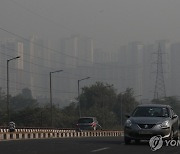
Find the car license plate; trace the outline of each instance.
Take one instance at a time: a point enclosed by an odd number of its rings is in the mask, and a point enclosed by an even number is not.
[[[152,134],[151,131],[143,130],[138,132],[140,133],[138,134]]]

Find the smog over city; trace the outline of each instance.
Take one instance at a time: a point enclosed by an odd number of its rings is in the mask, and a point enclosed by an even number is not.
[[[86,154],[95,153],[112,154],[147,153],[158,152],[165,154],[179,154],[180,138],[180,66],[180,0],[0,0],[0,150],[2,154],[63,154],[82,153]]]
[[[89,77],[87,80],[80,82],[79,93],[81,93],[84,86],[90,86],[98,82],[113,84],[115,90],[119,93],[124,91],[128,88],[133,89],[135,95],[140,95],[137,100],[144,103],[154,98],[172,96],[178,96],[180,91],[180,72],[178,67],[180,64],[180,17],[180,0],[80,0],[1,0],[0,5],[0,60],[0,71],[1,75],[0,80],[0,86],[5,93],[7,89],[7,69],[6,64],[7,60],[20,55],[20,58],[9,62],[9,95],[14,96],[22,92],[23,88],[28,88],[32,93],[33,98],[37,99],[40,103],[49,102],[50,95],[53,102],[61,107],[77,101],[79,80]],[[52,87],[49,91],[49,78],[51,77]],[[162,59],[158,59],[158,54]]]

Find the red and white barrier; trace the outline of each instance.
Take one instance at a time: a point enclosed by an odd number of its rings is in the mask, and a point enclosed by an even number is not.
[[[65,138],[82,137],[110,137],[123,136],[123,132],[121,131],[86,131],[78,132],[74,130],[56,130],[50,129],[52,130],[40,129],[16,129],[15,132],[8,132],[8,130],[6,129],[0,129],[0,141],[7,140],[13,140],[30,139],[38,139],[55,138]]]

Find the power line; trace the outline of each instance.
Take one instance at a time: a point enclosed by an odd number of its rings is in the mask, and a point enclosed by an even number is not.
[[[72,30],[71,30],[65,26],[57,22],[56,22],[53,20],[49,18],[38,13],[37,12],[26,7],[20,3],[14,0],[9,0],[11,1],[19,7],[22,8],[27,11],[34,15],[38,16],[42,18],[43,18],[49,22],[57,25],[71,32],[72,33],[73,33]],[[77,57],[65,54],[66,53],[61,52],[61,54],[64,54],[66,56],[71,56],[71,58],[75,57],[73,58],[81,60],[88,62],[92,63],[91,62],[91,61],[86,60],[88,59],[84,59]],[[96,63],[98,62],[94,63],[95,64],[99,64],[104,67],[104,64],[100,63]],[[19,35],[17,36],[23,39],[25,38]],[[107,67],[111,67],[111,66],[105,66],[107,70]],[[116,68],[115,67],[117,66],[113,65],[112,67]],[[54,48],[53,50],[55,51]],[[118,65],[118,67],[117,70],[119,67]],[[48,48],[47,46],[46,48]],[[65,63],[64,65],[66,65]],[[110,69],[112,68],[108,68]]]
[[[134,65],[122,66],[114,64],[112,65],[111,63],[111,66],[109,62],[108,65],[104,65],[103,63],[99,63],[90,61],[86,59],[84,59],[74,56],[69,55],[62,52],[56,50],[52,48],[47,47],[32,41],[19,35],[12,32],[0,27],[0,30],[4,31],[12,35],[20,38],[26,41],[27,42],[31,43],[38,46],[48,50],[50,50],[56,53],[61,54],[65,56],[73,58],[77,60],[80,60],[91,63],[92,64],[93,62],[93,65],[96,64],[97,64],[96,66],[97,68],[97,65],[99,65],[98,67],[101,67],[101,69],[112,69],[113,66],[113,69],[125,68],[130,67],[137,67]],[[66,65],[64,66],[68,65],[72,66],[77,67],[77,65],[68,64],[60,63],[61,64]],[[88,68],[90,67],[84,66],[80,66],[83,67]],[[49,60],[52,61],[54,62],[54,60]],[[25,55],[29,55],[27,54],[25,53]],[[35,57],[38,58],[40,57]],[[12,48],[11,50],[13,50]],[[42,57],[41,59],[43,59]]]
[[[72,28],[69,28],[66,24],[66,26],[61,24],[58,22],[56,22],[50,18],[49,18],[38,13],[34,10],[32,10],[26,7],[20,3],[14,0],[9,0],[12,1],[15,5],[16,3],[16,7],[17,6],[24,9],[26,11],[34,15],[44,19],[48,21],[48,22],[52,24],[53,22],[54,25],[58,25],[57,26],[62,28],[68,31],[72,34],[76,34],[81,35],[78,33],[80,32],[76,32],[72,31]],[[106,45],[107,43],[108,42],[104,42],[102,43]],[[118,44],[113,44],[111,43],[112,46],[116,45]],[[87,37],[88,36],[82,35],[81,36]],[[94,37],[93,39],[95,40]]]
[[[51,70],[54,69],[54,68],[42,65],[38,64],[35,63],[30,61],[24,60],[23,59],[24,62],[32,64],[39,67],[43,67],[51,69]],[[108,80],[106,81],[114,79],[112,80],[119,80],[119,78],[115,79],[114,78],[110,78],[106,79],[108,78],[94,77],[94,75],[91,75],[92,78],[95,78],[99,80]],[[28,71],[25,71],[24,69],[21,71],[26,72],[32,73],[35,74],[39,74],[43,76],[48,74],[37,73]],[[17,53],[17,50],[8,48],[9,47],[4,47],[7,49],[11,51],[16,51]],[[5,54],[1,52],[0,53],[1,54],[2,54],[6,56],[11,57],[11,55]],[[76,76],[80,77],[83,75],[81,74],[82,75],[78,74],[78,76],[76,73]],[[70,73],[68,74],[73,74],[74,76],[74,73]],[[86,67],[84,68],[88,68],[90,67]],[[22,59],[19,60],[22,61]],[[66,71],[65,71],[65,72],[69,73]],[[85,67],[80,67],[83,68]],[[5,50],[4,48],[3,50]],[[77,69],[79,69],[78,67]]]
[[[20,3],[16,1],[12,0],[9,1],[11,1],[19,7],[24,9],[26,11],[36,16],[38,16],[45,19],[46,20],[50,23],[52,23],[66,30],[72,32],[70,33],[74,33],[71,29],[66,26],[63,25],[57,22],[56,22],[53,20],[49,18],[38,13],[34,10],[32,10],[26,7]]]
[[[5,29],[1,27],[0,26],[0,30],[1,30],[10,34],[19,38],[20,38],[25,41],[33,44],[45,49],[50,50],[56,53],[69,57],[74,59],[79,60],[90,63],[91,65],[92,63],[95,64],[99,65],[98,67],[100,66],[102,68],[104,67],[106,69],[112,69],[112,67],[115,68],[120,69],[118,68],[123,68],[123,65],[122,67],[118,65],[110,65],[112,66],[108,65],[104,65],[103,63],[93,62],[89,60],[81,58],[75,56],[69,55],[65,53],[52,48],[50,48],[46,46],[44,46],[38,43],[34,42],[15,33]],[[70,65],[72,66],[76,66],[77,68],[77,65]],[[136,67],[133,65],[132,65],[132,66]],[[85,66],[80,66],[83,67]],[[64,65],[66,65],[65,63]],[[108,67],[110,68],[107,68]]]
[[[48,50],[50,50],[54,52],[68,57],[79,60],[86,62],[92,63],[93,62],[86,59],[83,59],[75,56],[69,55],[60,51],[58,51],[54,49],[44,46],[38,43],[32,41],[26,38],[24,38],[24,37],[12,32],[5,29],[1,27],[0,26],[0,30],[1,30],[10,34],[17,37],[22,39],[27,42],[29,42],[33,44]],[[98,64],[103,65],[101,63],[96,63],[94,64]]]
[[[26,83],[27,84],[20,82],[15,81],[17,82],[12,82],[11,80],[11,84],[17,85],[16,84],[20,85],[24,85],[28,87],[27,88],[31,87],[39,89],[43,89],[43,90],[43,91],[40,92],[48,92],[49,94],[49,90],[44,90],[44,89],[48,89],[46,87],[36,86],[29,85]],[[55,89],[53,87],[53,91],[55,91],[59,93],[71,93],[74,94],[72,93],[76,94],[77,92],[64,91]],[[18,90],[22,90],[23,89],[19,89],[15,87],[11,86],[11,88],[14,88]],[[6,79],[0,77],[0,79],[6,81]],[[41,91],[39,90],[32,90],[35,91]],[[1,88],[3,88],[2,86]],[[6,89],[5,87],[4,89]]]

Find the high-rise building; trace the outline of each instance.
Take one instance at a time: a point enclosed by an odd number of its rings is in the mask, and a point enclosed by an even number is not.
[[[39,38],[35,35],[33,35],[29,40],[29,54],[28,52],[29,58],[28,62],[29,68],[29,88],[31,89],[33,96],[38,97],[42,97],[47,94],[44,93],[44,88],[48,88],[49,84],[48,83],[48,77],[49,72],[50,72],[49,60],[52,60],[50,59],[48,60],[46,55],[48,54],[47,49],[48,51],[47,46],[43,40]],[[47,74],[47,75],[43,75],[43,74]]]
[[[93,62],[94,46],[93,40],[91,38],[85,37],[74,37],[78,39],[77,45],[78,49],[77,52],[77,56],[81,59],[78,59],[78,66],[92,66]]]
[[[62,99],[66,99],[70,98],[73,99],[73,95],[75,98],[77,95],[77,80],[79,79],[74,79],[73,77],[78,75],[76,74],[81,74],[83,78],[83,74],[90,74],[90,69],[85,69],[93,66],[94,56],[94,46],[93,41],[91,38],[79,36],[70,36],[72,37],[61,38],[59,43],[58,44],[58,49],[61,52],[58,57],[60,64],[61,62],[61,67],[58,69],[64,69],[64,73],[63,71],[62,74],[63,76],[65,71],[66,72],[70,73],[72,77],[66,78],[67,77],[62,78],[64,77],[61,78],[61,83],[59,87],[60,91],[69,91],[69,93],[61,93],[57,96],[60,97],[60,95]]]
[[[154,44],[147,44],[149,45],[145,45],[144,49],[143,62],[143,98],[152,100],[154,96],[154,82],[155,82],[154,78],[153,78],[155,74],[153,73],[155,73],[153,67],[153,63],[154,65],[155,61],[153,61],[153,57],[155,49],[154,46]]]
[[[133,88],[136,95],[143,95],[143,82],[142,84],[143,78],[143,61],[144,45],[142,43],[138,42],[133,42],[128,44],[127,57],[127,64],[126,64],[128,68],[128,76],[129,80],[127,86]]]
[[[111,57],[110,53],[103,51],[103,49],[97,48],[99,49],[94,49],[94,55],[93,53],[94,57],[93,56],[94,63],[110,63],[111,59]]]
[[[24,86],[23,83],[23,77],[22,72],[24,68],[24,46],[23,41],[13,38],[11,39],[6,39],[0,43],[0,48],[2,57],[1,58],[1,67],[1,84],[0,86],[4,88],[6,87],[6,81],[7,75],[6,77],[7,72],[6,68],[7,60],[15,57],[20,56],[20,58],[14,61],[9,62],[9,83],[11,95],[14,95],[20,92]]]
[[[94,50],[93,40],[91,38],[75,36],[73,36],[69,38],[65,38],[61,39],[61,41],[60,45],[61,45],[60,49],[64,54],[62,56],[64,60],[61,60],[65,63],[66,67],[71,68],[76,68],[78,66],[92,66],[93,62],[93,58]]]

